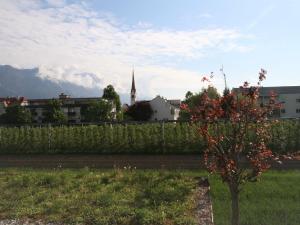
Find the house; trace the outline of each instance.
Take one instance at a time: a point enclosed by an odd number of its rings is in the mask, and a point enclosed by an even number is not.
[[[156,96],[155,98],[150,101],[149,102],[153,111],[153,114],[150,120],[154,121],[158,121],[177,120],[179,117],[180,107],[181,101],[179,100],[168,100],[160,96]]]
[[[282,106],[280,110],[276,113],[276,116],[280,118],[300,118],[300,86],[276,86],[274,87],[261,87],[259,90],[259,98],[261,103],[263,104],[268,102],[270,97],[271,92],[275,93],[277,101],[282,104]],[[241,89],[237,88],[235,88],[232,90],[238,93]]]
[[[161,121],[176,120],[179,118],[179,114],[180,110],[181,100],[176,99],[172,100],[168,100],[158,95],[153,99],[149,101],[144,101],[149,103],[153,111],[153,114],[150,119],[152,121]],[[134,75],[134,70],[132,73],[132,82],[130,94],[130,99],[131,105],[135,104],[136,102],[136,95],[137,97]],[[124,108],[128,109],[128,107],[124,106]]]
[[[6,107],[7,107],[14,104],[18,104],[22,106],[27,106],[28,104],[28,100],[24,97],[8,97],[4,98],[0,98],[0,115],[4,114],[6,111]]]

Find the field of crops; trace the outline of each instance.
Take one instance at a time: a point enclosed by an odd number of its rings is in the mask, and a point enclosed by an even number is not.
[[[196,125],[187,123],[149,123],[147,124],[129,124],[70,126],[14,127],[0,127],[0,154],[53,154],[62,153],[66,154],[73,153],[77,153],[120,154],[188,154],[201,153],[205,147],[204,141],[199,137]],[[273,140],[269,144],[273,151],[279,152],[296,151],[300,149],[300,122],[296,120],[292,121],[285,120],[278,123],[272,128]]]

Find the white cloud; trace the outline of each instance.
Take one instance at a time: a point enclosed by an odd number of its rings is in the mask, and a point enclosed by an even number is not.
[[[0,64],[18,65],[22,67],[30,67],[39,66],[41,75],[56,81],[65,80],[88,87],[102,87],[110,83],[114,85],[120,92],[127,93],[130,88],[131,70],[133,64],[137,67],[136,72],[138,87],[140,96],[152,97],[159,93],[167,97],[183,97],[187,90],[197,91],[201,88],[201,74],[187,69],[178,69],[178,66],[170,66],[173,58],[187,60],[205,57],[207,51],[235,51],[242,52],[247,51],[248,47],[239,44],[239,40],[245,37],[237,31],[232,29],[209,29],[185,31],[162,29],[156,29],[151,25],[145,22],[141,22],[135,26],[131,27],[120,23],[111,13],[101,13],[93,11],[84,3],[67,4],[62,0],[43,0],[13,1],[0,1]],[[164,61],[160,62],[161,57]]]

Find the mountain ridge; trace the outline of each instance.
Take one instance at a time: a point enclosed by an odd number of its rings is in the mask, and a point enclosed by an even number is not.
[[[35,99],[40,98],[57,98],[60,93],[64,93],[72,96],[73,97],[98,97],[102,96],[103,89],[95,87],[89,88],[75,84],[71,82],[67,81],[56,81],[50,80],[47,76],[41,77],[39,75],[39,68],[25,69],[19,69],[14,67],[10,65],[0,65],[0,97],[8,97],[23,96],[27,98],[31,98]],[[124,95],[120,95],[121,99],[127,98]]]

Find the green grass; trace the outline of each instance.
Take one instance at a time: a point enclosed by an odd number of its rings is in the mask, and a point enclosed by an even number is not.
[[[269,171],[262,176],[260,182],[248,183],[244,186],[240,195],[240,205],[241,225],[300,225],[300,171]],[[230,224],[230,208],[231,206],[228,188],[218,179],[215,177],[210,178],[211,186],[211,194],[213,201],[213,205],[214,217],[216,225],[226,225]]]
[[[75,170],[61,169],[57,170],[19,169],[0,169],[0,219],[14,218],[60,222],[71,224],[81,223],[86,224],[103,224],[134,225],[153,224],[172,225],[179,224],[184,225],[195,224],[194,209],[195,204],[194,191],[197,184],[195,177],[208,175],[202,171],[191,171],[141,170],[91,170],[87,169]],[[264,174],[260,182],[247,184],[242,191],[240,200],[241,214],[241,225],[300,225],[300,170],[296,171],[271,171]],[[211,190],[215,223],[217,225],[230,225],[230,197],[227,187],[221,182],[217,176],[210,176]]]
[[[13,218],[50,221],[71,224],[103,224],[111,225],[115,224],[122,225],[164,224],[169,225],[173,224],[184,225],[195,224],[195,220],[193,212],[193,208],[195,204],[193,196],[193,190],[196,186],[196,180],[190,176],[186,176],[184,172],[152,171],[128,170],[108,170],[104,171],[84,169],[82,170],[42,170],[20,169],[2,169],[0,173],[0,219]]]

